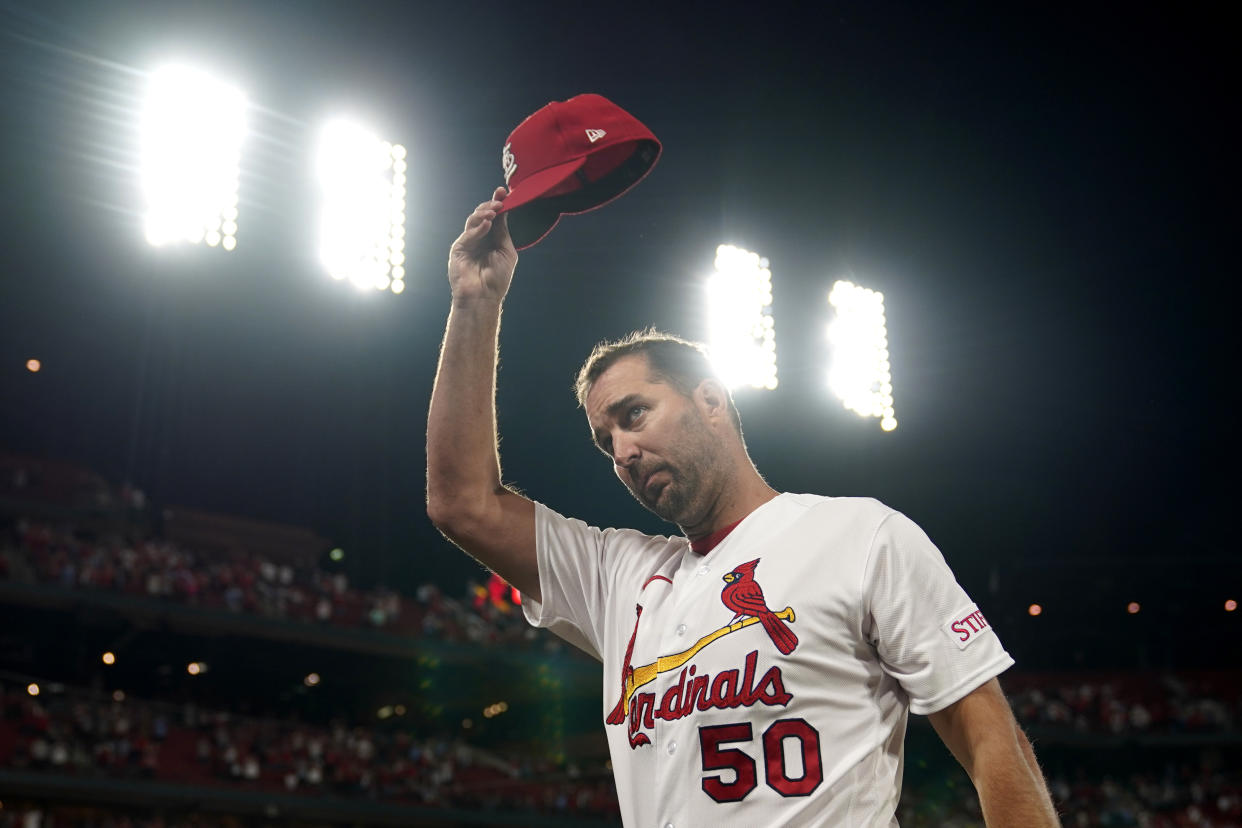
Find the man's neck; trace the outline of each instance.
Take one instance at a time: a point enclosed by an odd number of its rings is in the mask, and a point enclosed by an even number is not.
[[[727,527],[734,526],[764,504],[777,497],[779,493],[760,478],[756,472],[748,485],[721,504],[701,525],[693,527],[681,527],[683,534],[693,542]]]
[[[695,539],[690,542],[691,551],[701,556],[707,554],[726,538],[741,522],[740,520],[713,532],[703,537]]]

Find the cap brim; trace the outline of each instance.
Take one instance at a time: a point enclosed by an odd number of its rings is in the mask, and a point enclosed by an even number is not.
[[[587,157],[583,156],[536,172],[516,185],[505,199],[500,212],[504,213],[526,205],[535,200],[546,196],[572,176],[586,163]]]

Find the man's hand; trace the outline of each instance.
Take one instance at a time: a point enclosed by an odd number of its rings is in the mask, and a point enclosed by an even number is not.
[[[517,262],[518,256],[507,228],[507,216],[496,218],[508,191],[503,187],[497,187],[491,200],[480,204],[468,218],[463,231],[450,248],[448,274],[454,303],[469,304],[481,299],[499,303],[508,291]]]

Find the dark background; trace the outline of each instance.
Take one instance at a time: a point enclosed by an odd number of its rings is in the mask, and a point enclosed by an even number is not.
[[[540,105],[591,90],[637,114],[662,140],[665,153],[647,181],[603,211],[566,219],[544,243],[523,253],[504,317],[498,406],[506,477],[534,498],[591,523],[667,531],[629,499],[591,445],[569,384],[595,341],[649,325],[702,338],[701,287],[719,242],[752,248],[772,261],[780,388],[736,393],[757,466],[777,489],[878,497],[922,524],[1023,665],[1038,667],[1211,663],[1238,623],[1223,601],[1241,597],[1229,518],[1233,505],[1233,229],[1237,222],[1236,57],[1225,19],[1212,13],[880,4],[816,8],[781,4],[584,5],[579,3],[3,3],[0,7],[4,108],[0,264],[0,449],[79,462],[169,503],[309,526],[342,546],[354,581],[406,589],[434,580],[456,591],[479,567],[440,538],[423,513],[425,416],[449,299],[443,262],[465,216],[501,182],[500,149],[509,130]],[[239,249],[151,248],[141,239],[136,124],[145,72],[172,58],[197,63],[239,83],[252,103],[242,171]],[[328,278],[316,264],[310,154],[319,122],[346,112],[410,149],[406,293],[365,295]],[[890,434],[842,409],[826,390],[823,334],[830,283],[848,277],[885,293],[898,429]]]

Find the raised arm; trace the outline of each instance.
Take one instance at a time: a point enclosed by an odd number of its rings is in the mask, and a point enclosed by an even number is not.
[[[495,414],[495,390],[499,325],[502,305],[517,263],[517,253],[507,231],[506,218],[496,216],[507,191],[497,187],[492,199],[479,205],[466,221],[465,228],[450,249],[448,272],[452,301],[430,405],[427,439],[427,508],[429,517],[445,536],[527,595],[540,599],[533,503],[502,485]]]

